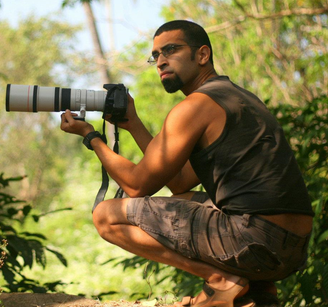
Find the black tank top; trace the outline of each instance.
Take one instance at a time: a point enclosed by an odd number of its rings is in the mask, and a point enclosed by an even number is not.
[[[227,117],[225,127],[220,137],[208,147],[192,154],[190,160],[192,166],[214,204],[225,212],[231,214],[262,214],[299,213],[314,216],[306,187],[292,151],[285,137],[282,129],[263,103],[253,94],[231,82],[227,76],[219,76],[206,81],[196,92],[206,94],[224,109]]]

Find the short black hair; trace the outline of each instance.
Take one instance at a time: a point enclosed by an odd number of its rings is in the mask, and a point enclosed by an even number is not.
[[[189,46],[201,46],[205,45],[209,47],[211,52],[209,61],[213,64],[213,53],[211,43],[207,34],[203,27],[193,22],[186,20],[175,20],[166,23],[159,27],[155,33],[154,38],[158,36],[164,32],[176,30],[182,30],[184,34],[184,38],[186,42]]]

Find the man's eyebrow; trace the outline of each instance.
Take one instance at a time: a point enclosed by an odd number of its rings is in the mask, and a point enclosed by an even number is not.
[[[160,47],[160,51],[154,50],[152,51],[152,55],[159,53],[161,51],[171,45],[177,45],[173,43],[169,43],[165,45],[161,48]]]

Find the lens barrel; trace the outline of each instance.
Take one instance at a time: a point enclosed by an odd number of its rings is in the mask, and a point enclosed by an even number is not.
[[[6,111],[9,112],[13,111],[28,112],[38,112],[42,111],[49,112],[59,112],[68,109],[72,111],[79,111],[83,105],[87,111],[103,111],[106,98],[106,91],[98,91],[81,89],[77,89],[54,87],[43,87],[36,85],[20,85],[8,84],[6,92]]]

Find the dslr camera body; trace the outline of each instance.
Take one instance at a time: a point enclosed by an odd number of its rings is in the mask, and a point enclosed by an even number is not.
[[[58,112],[68,110],[80,112],[80,116],[74,118],[80,120],[85,120],[86,111],[99,111],[103,112],[103,119],[107,115],[111,115],[111,121],[116,122],[125,121],[125,116],[127,109],[127,95],[128,91],[123,84],[104,84],[103,86],[106,91],[98,91],[81,89],[77,89],[54,87],[43,87],[36,85],[23,85],[7,84],[6,93],[6,112],[16,111],[23,112]]]

